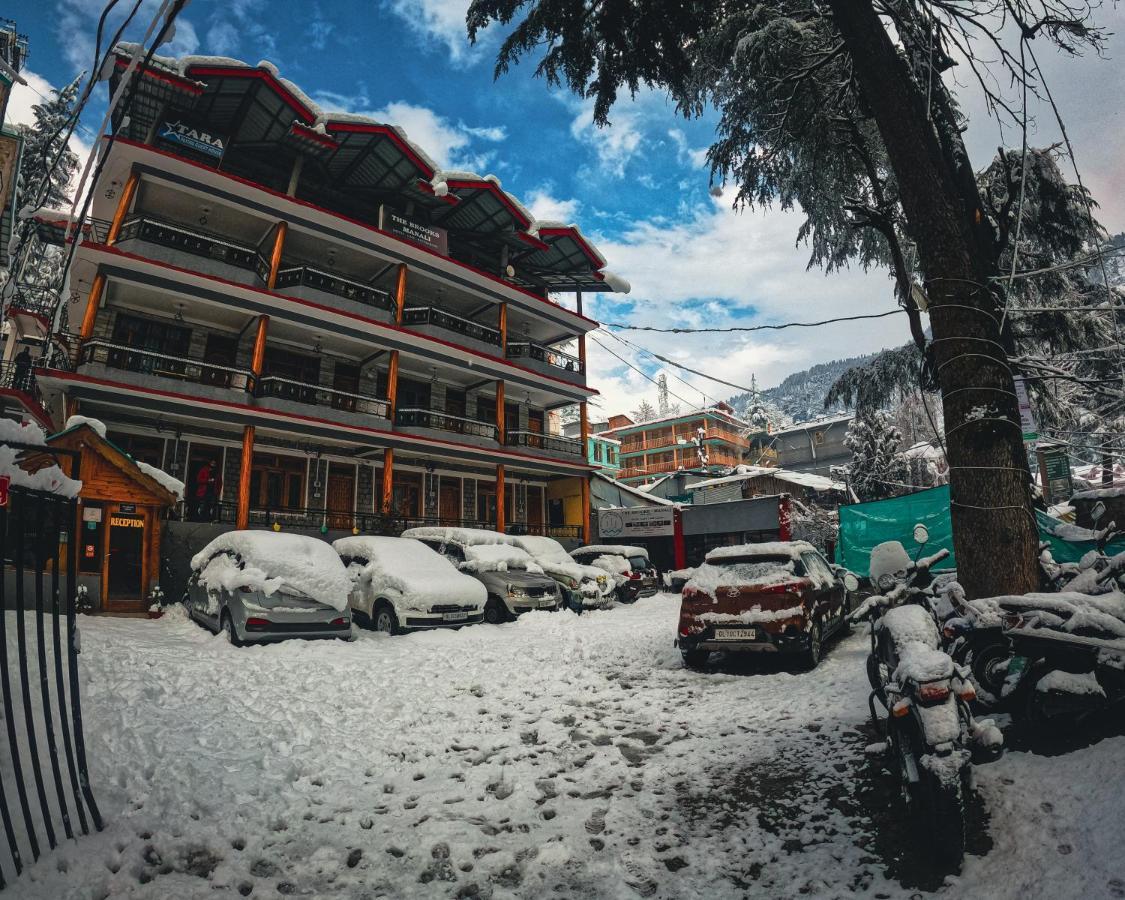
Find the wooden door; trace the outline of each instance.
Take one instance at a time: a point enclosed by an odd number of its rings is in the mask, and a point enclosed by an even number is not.
[[[439,513],[442,525],[453,526],[461,519],[461,488],[460,479],[441,477],[439,491]]]
[[[145,511],[128,504],[115,504],[109,508],[108,520],[105,537],[106,549],[103,560],[103,600],[107,610],[127,612],[141,612],[146,608],[145,597],[145,585],[148,575],[145,555],[149,518]]]
[[[329,528],[350,529],[353,525],[355,478],[354,467],[337,467],[333,464],[329,468],[327,487],[327,506],[328,514],[326,522]]]
[[[529,526],[542,526],[544,522],[543,497],[543,489],[538,486],[528,486],[527,490],[526,513],[526,519]]]

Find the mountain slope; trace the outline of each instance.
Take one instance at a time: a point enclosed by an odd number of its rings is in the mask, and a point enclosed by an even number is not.
[[[790,375],[783,380],[779,386],[759,391],[759,402],[769,410],[775,410],[794,422],[808,421],[827,414],[847,411],[841,404],[825,410],[824,398],[832,384],[848,369],[862,365],[873,359],[876,354],[830,361]],[[728,401],[739,416],[748,416],[753,405],[751,393],[745,392],[731,397]]]

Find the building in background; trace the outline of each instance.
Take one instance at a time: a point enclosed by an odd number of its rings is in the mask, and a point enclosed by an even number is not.
[[[852,453],[843,443],[854,415],[848,414],[830,418],[797,424],[774,432],[766,446],[776,454],[775,464],[782,468],[828,476],[833,466],[845,466],[851,463]]]
[[[70,272],[70,333],[58,339],[67,361],[38,372],[46,407],[59,420],[77,411],[104,421],[117,447],[188,482],[183,514],[236,525],[391,530],[418,523],[463,524],[535,532],[547,531],[550,484],[578,476],[580,506],[589,507],[585,440],[547,433],[550,411],[586,402],[585,334],[598,324],[582,315],[582,292],[628,288],[604,270],[605,261],[575,226],[535,221],[495,179],[441,170],[400,128],[354,115],[323,114],[273,67],[202,58],[160,59],[141,74],[131,115],[113,122],[115,138],[92,203],[93,219]],[[218,492],[214,505],[190,502],[198,484]],[[127,47],[120,47],[109,88],[115,90],[126,65]],[[576,293],[576,311],[552,301],[552,292]],[[578,524],[558,536],[580,537]]]
[[[588,429],[586,457],[588,461],[609,477],[616,477],[619,467],[620,441],[599,433],[609,427],[607,422],[589,423]],[[581,422],[570,422],[562,425],[562,432],[564,436],[574,439],[581,439]]]
[[[749,428],[748,423],[735,416],[730,406],[721,402],[709,407],[639,423],[624,415],[612,416],[601,435],[621,441],[619,479],[627,483],[637,485],[664,474],[680,471],[698,472],[703,477],[721,473],[741,463],[748,444],[745,434]]]

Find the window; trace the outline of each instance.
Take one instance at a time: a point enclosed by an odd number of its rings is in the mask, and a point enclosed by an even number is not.
[[[187,355],[191,334],[190,329],[161,321],[145,319],[127,314],[119,314],[114,324],[113,342],[134,349],[148,352],[144,354],[115,350],[110,353],[109,365],[130,371],[174,375],[183,373],[184,365],[182,358]],[[161,357],[179,357],[182,359],[162,359]]]
[[[605,446],[599,443],[594,443],[594,459],[598,462],[605,462]]]
[[[476,399],[476,419],[483,422],[494,422],[496,418],[496,405],[495,398],[484,395],[479,395]]]
[[[465,391],[451,388],[447,388],[445,395],[445,412],[450,415],[457,416],[463,418],[466,416],[466,395]]]

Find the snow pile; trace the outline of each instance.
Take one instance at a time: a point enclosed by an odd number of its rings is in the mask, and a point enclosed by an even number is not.
[[[1085,594],[1074,591],[1064,591],[1057,593],[1032,593],[1024,595],[1006,595],[970,601],[970,606],[983,620],[998,624],[1005,613],[1035,613],[1037,626],[1077,635],[1098,637],[1106,635],[1119,639],[1125,638],[1125,595],[1116,591],[1098,595]]]
[[[877,584],[880,577],[885,574],[894,576],[907,571],[913,562],[902,544],[897,541],[887,541],[873,547],[870,555],[869,574],[873,583]]]
[[[936,626],[930,614],[920,606],[908,605],[889,609],[881,618],[881,625],[889,632],[901,658],[903,651],[902,649],[912,642],[917,642],[929,648],[936,648],[939,644],[939,638]]]
[[[0,476],[8,476],[11,485],[38,491],[43,491],[69,498],[77,498],[83,483],[66,475],[57,464],[50,464],[31,474],[17,464],[17,458],[23,451],[8,446],[6,442],[40,446],[46,446],[45,432],[35,423],[19,423],[6,419],[0,419]]]
[[[579,548],[572,553],[576,554],[580,554],[584,555],[594,553],[602,555],[611,555],[624,557],[637,556],[641,556],[647,558],[647,550],[642,547],[623,545],[588,545]]]
[[[529,554],[517,547],[503,544],[484,545],[479,544],[466,546],[464,550],[466,558],[463,568],[470,571],[477,572],[524,570],[532,574],[543,574],[544,570]]]
[[[508,541],[513,545],[525,551],[535,559],[548,575],[562,577],[573,581],[575,585],[583,581],[595,581],[606,574],[603,570],[592,565],[584,565],[573,560],[560,543],[554,539],[546,536],[523,535],[508,537]]]
[[[486,600],[487,590],[481,582],[460,572],[448,559],[420,542],[414,539],[378,536],[361,536],[338,539],[332,545],[340,556],[364,559],[367,563],[354,563],[348,567],[348,575],[362,587],[369,588],[374,597],[385,597],[412,609],[426,609],[440,603],[474,604],[482,607]]]
[[[185,487],[184,482],[168,474],[161,469],[139,460],[133,460],[136,466],[145,474],[157,481],[163,487],[179,499],[183,500]]]
[[[755,605],[749,610],[736,614],[706,612],[697,617],[699,621],[712,624],[728,623],[747,624],[762,624],[775,623],[791,619],[804,617],[806,613],[802,606],[798,606],[775,610],[763,610],[760,605]]]
[[[766,559],[750,562],[727,562],[717,566],[707,562],[697,568],[684,587],[684,593],[692,591],[714,597],[720,588],[765,589],[792,582],[797,589],[807,586],[807,581],[799,581],[795,573],[795,564],[792,560],[778,558],[772,560]]]
[[[1105,693],[1093,672],[1081,673],[1071,673],[1055,669],[1049,672],[1036,683],[1036,690],[1045,693],[1053,691],[1075,695],[1093,695],[1105,697]]]
[[[422,540],[431,540],[465,546],[502,544],[506,542],[506,536],[498,532],[484,529],[436,526],[424,526],[406,529],[401,536]]]
[[[953,662],[950,656],[942,651],[912,639],[903,645],[896,645],[898,656],[898,664],[892,678],[900,684],[910,682],[921,684],[950,678],[953,673]]]
[[[99,435],[102,439],[106,439],[106,425],[100,420],[80,415],[72,415],[67,419],[63,431],[72,429],[84,425],[88,426]]]
[[[192,569],[200,573],[200,582],[206,586],[233,591],[245,586],[260,591],[268,596],[283,588],[300,594],[341,611],[347,608],[351,583],[337,552],[326,542],[308,536],[266,531],[232,531],[217,537],[191,559]]]
[[[706,556],[706,563],[729,558],[756,556],[786,556],[794,561],[799,560],[801,554],[807,552],[816,552],[814,547],[810,543],[803,541],[777,541],[728,546],[713,549]]]

